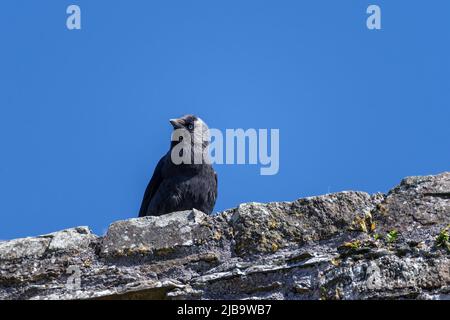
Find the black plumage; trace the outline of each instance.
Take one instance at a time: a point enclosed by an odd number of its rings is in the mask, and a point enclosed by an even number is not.
[[[174,164],[171,156],[173,148],[176,147],[181,141],[172,141],[169,151],[161,158],[156,167],[152,177],[145,191],[140,210],[139,217],[148,216],[156,216],[177,211],[190,210],[194,208],[207,214],[211,214],[217,198],[217,176],[211,164],[207,162],[199,164],[190,163]],[[170,120],[174,130],[181,129],[190,135],[192,143],[192,159],[194,159],[195,152],[201,152],[193,146],[195,139],[198,138],[198,133],[204,134],[208,134],[208,126],[199,118],[192,115],[188,115],[181,118]],[[201,144],[203,148],[207,148],[209,143],[207,140],[202,140]]]

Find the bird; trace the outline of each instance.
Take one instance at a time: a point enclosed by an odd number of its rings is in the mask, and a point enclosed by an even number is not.
[[[149,182],[144,194],[139,212],[139,217],[150,216],[158,216],[174,212],[196,209],[211,216],[218,194],[218,183],[217,174],[214,170],[205,151],[209,146],[209,128],[202,119],[192,114],[188,114],[180,118],[170,120],[173,130],[169,151],[160,159]],[[189,151],[188,147],[189,141],[191,145],[191,162],[183,163],[176,161],[177,156],[186,156],[185,150]],[[204,156],[203,162],[192,161],[199,156]],[[201,148],[194,144],[200,142]]]

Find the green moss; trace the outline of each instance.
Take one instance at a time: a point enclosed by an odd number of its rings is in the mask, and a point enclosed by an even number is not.
[[[357,249],[361,248],[361,241],[359,240],[355,240],[353,241],[344,243],[342,246],[342,247],[350,249]]]
[[[324,286],[320,286],[319,290],[320,292],[320,300],[327,300],[328,296],[327,294],[327,290]]]
[[[386,235],[386,241],[389,243],[393,243],[397,241],[398,239],[399,234],[397,230],[394,229],[394,230],[389,231]]]
[[[449,225],[443,229],[438,235],[435,240],[435,244],[436,246],[441,248],[445,248],[450,251],[450,238],[449,233],[450,225]]]

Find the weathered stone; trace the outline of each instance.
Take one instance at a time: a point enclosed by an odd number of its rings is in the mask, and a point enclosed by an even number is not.
[[[25,257],[30,258],[38,258],[42,256],[48,248],[51,239],[41,237],[43,238],[26,238],[9,241],[0,242],[0,260],[11,260],[23,258]]]
[[[101,253],[105,256],[109,255],[116,256],[124,256],[137,253],[140,254],[171,252],[179,247],[188,247],[200,244],[208,239],[211,235],[207,223],[208,217],[203,213],[195,209],[191,211],[176,212],[162,216],[155,216],[139,218],[116,222],[111,225],[101,245]]]
[[[79,250],[83,250],[87,248],[97,237],[93,235],[88,227],[78,227],[74,228],[65,230],[47,235],[51,240],[48,249],[50,251],[62,251]]]
[[[386,195],[380,194],[371,195],[361,192],[345,192],[301,199],[295,201],[264,204],[249,203],[210,217],[196,210],[173,213],[158,217],[147,217],[116,222],[111,225],[105,237],[100,238],[94,235],[85,227],[74,228],[38,237],[0,242],[0,299],[450,299],[450,244],[444,245],[450,222],[450,172],[434,176],[406,178]]]
[[[49,234],[34,238],[26,238],[9,241],[0,242],[0,260],[9,260],[34,257],[38,258],[42,256],[47,252],[56,251],[62,251],[66,252],[72,250],[82,250],[87,248],[97,237],[86,227],[78,227]]]
[[[343,192],[327,195],[302,199],[292,202],[284,202],[264,204],[254,203],[243,204],[236,209],[230,211],[231,215],[230,223],[234,228],[237,251],[245,255],[251,252],[274,252],[293,243],[303,244],[307,242],[327,239],[351,228],[355,218],[373,210],[374,206],[371,196],[362,192]]]
[[[395,229],[406,232],[425,226],[446,223],[450,220],[450,173],[447,172],[436,176],[410,177],[403,179],[400,184],[389,192],[385,200],[379,204],[376,214],[378,220],[384,225],[385,229]]]

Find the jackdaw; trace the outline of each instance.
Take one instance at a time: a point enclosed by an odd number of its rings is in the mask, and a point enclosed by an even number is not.
[[[209,135],[209,130],[206,124],[199,118],[193,115],[187,115],[177,119],[171,119],[170,122],[174,128],[169,151],[161,158],[145,191],[138,217],[149,216],[157,216],[177,211],[190,210],[194,208],[207,214],[211,214],[217,198],[217,175],[212,166],[208,157]],[[180,164],[180,158],[184,160]]]

